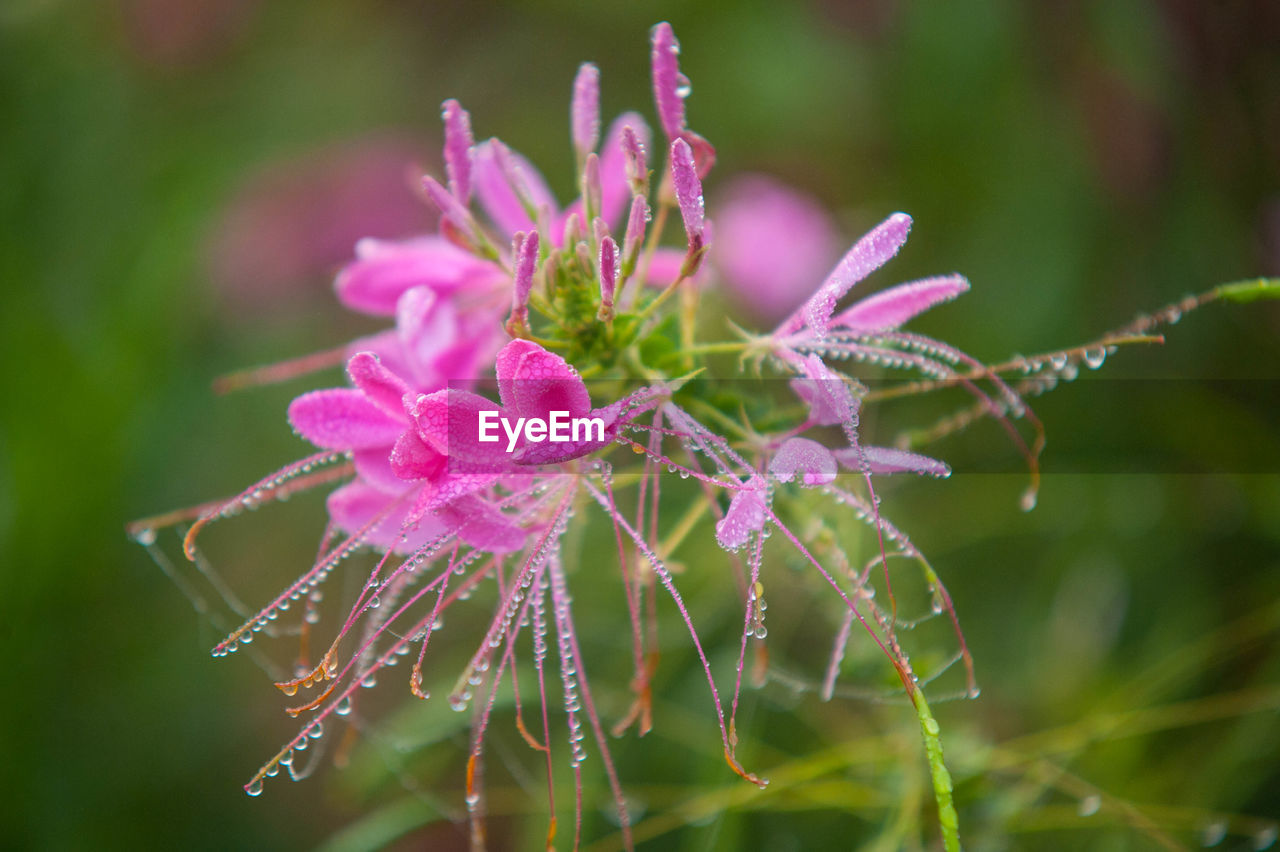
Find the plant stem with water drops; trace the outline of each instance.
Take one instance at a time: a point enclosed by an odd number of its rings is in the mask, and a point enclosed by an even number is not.
[[[935,799],[938,806],[938,816],[945,852],[961,852],[958,827],[958,816],[953,803],[951,774],[945,766],[939,728],[921,689],[913,689],[911,695],[920,723],[933,784]]]

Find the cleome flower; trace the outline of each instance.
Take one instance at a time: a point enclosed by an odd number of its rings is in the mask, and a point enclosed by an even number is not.
[[[631,849],[630,813],[587,673],[595,651],[579,642],[570,583],[578,571],[564,543],[571,524],[607,524],[629,632],[632,704],[611,726],[612,735],[646,734],[654,724],[651,684],[658,661],[658,595],[670,601],[704,672],[725,761],[734,773],[763,788],[768,782],[739,761],[737,715],[745,672],[757,683],[769,676],[764,575],[786,560],[834,592],[839,615],[817,693],[832,699],[855,626],[882,657],[917,715],[933,778],[944,846],[958,849],[958,829],[938,731],[923,692],[952,666],[963,673],[962,695],[977,696],[973,665],[946,587],[904,532],[882,514],[875,478],[900,472],[948,477],[948,465],[913,450],[910,433],[893,448],[864,442],[863,408],[900,395],[961,387],[974,405],[924,431],[930,440],[988,417],[998,422],[1027,461],[1032,481],[1023,504],[1033,505],[1043,433],[1026,400],[1081,364],[1096,368],[1117,345],[1145,341],[1154,322],[1119,330],[1088,346],[986,366],[948,343],[903,330],[914,317],[969,290],[967,279],[952,274],[899,284],[843,305],[850,291],[896,255],[912,227],[910,216],[896,212],[861,238],[771,333],[703,343],[698,335],[718,325],[708,281],[735,263],[703,263],[715,245],[702,187],[715,162],[715,148],[689,128],[675,34],[665,22],[651,31],[652,81],[661,144],[638,114],[624,113],[600,136],[598,68],[585,63],[573,81],[569,123],[579,195],[562,207],[531,162],[497,138],[475,143],[470,115],[454,100],[443,103],[445,174],[422,181],[441,217],[439,233],[396,242],[366,238],[334,282],[338,300],[351,310],[390,321],[390,328],[324,353],[234,377],[223,388],[296,377],[345,362],[348,385],[300,393],[288,407],[289,424],[318,451],[264,478],[233,498],[135,524],[135,537],[154,549],[156,527],[193,521],[182,542],[188,558],[206,563],[197,538],[212,522],[313,487],[336,486],[327,496],[328,530],[316,560],[212,649],[220,658],[261,636],[284,638],[292,604],[303,601],[302,644],[292,676],[276,680],[303,726],[244,786],[255,797],[282,768],[300,779],[294,758],[362,704],[361,691],[402,661],[410,662],[409,693],[426,701],[434,690],[472,721],[464,795],[475,848],[485,844],[484,750],[502,686],[511,685],[515,728],[546,768],[548,847],[558,832],[555,761],[567,754],[574,781],[574,849],[583,833],[583,765],[594,748],[610,786],[624,845]],[[673,554],[701,532],[733,574],[742,627],[731,691],[717,677],[673,568]],[[486,606],[484,628],[462,644],[471,651],[461,673],[442,672],[428,652],[447,611]],[[808,270],[826,240],[771,239],[776,210],[734,221],[726,234],[756,240],[769,252],[769,269],[788,269],[787,250]],[[955,649],[948,661],[920,673],[904,645],[903,631],[933,616],[948,622]],[[350,557],[362,551],[374,564],[332,624],[321,624],[322,587],[336,570],[358,571]],[[932,604],[919,619],[902,614],[890,573],[891,559],[917,567]],[[719,358],[732,353],[785,380],[781,396],[762,394]],[[850,518],[871,528],[875,545],[867,561],[857,558],[837,532]],[[874,392],[851,370],[907,370],[914,381]],[[551,718],[563,715],[566,742],[553,744]],[[788,294],[759,311],[776,316],[797,283],[787,278]],[[744,284],[740,297],[769,284],[759,276]],[[546,679],[558,669],[561,710]],[[315,635],[328,637],[318,656],[308,651]],[[533,677],[537,691],[521,692],[516,679]],[[788,209],[813,210],[786,194]],[[675,506],[680,523],[659,522]],[[533,718],[521,702],[537,695]]]

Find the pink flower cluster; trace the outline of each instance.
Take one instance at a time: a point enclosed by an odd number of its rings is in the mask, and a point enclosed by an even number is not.
[[[665,158],[651,187],[649,127],[638,114],[623,114],[600,139],[599,71],[585,63],[573,83],[569,125],[578,174],[578,198],[561,207],[532,163],[499,140],[474,141],[469,114],[453,100],[443,103],[445,176],[422,181],[440,216],[439,233],[403,241],[363,240],[335,283],[342,305],[394,324],[342,349],[349,385],[303,393],[288,406],[291,427],[320,451],[204,513],[186,536],[187,554],[195,559],[195,536],[207,522],[303,487],[346,479],[327,497],[330,536],[310,569],[213,649],[218,656],[254,639],[297,599],[316,604],[328,573],[355,550],[372,549],[378,560],[328,649],[276,685],[287,694],[320,688],[291,715],[311,714],[303,730],[245,787],[253,795],[319,733],[326,718],[349,714],[358,689],[421,643],[410,679],[412,693],[426,699],[423,660],[443,611],[487,579],[497,580],[498,595],[490,625],[448,699],[455,710],[474,709],[466,798],[476,838],[483,838],[478,769],[499,683],[516,677],[516,638],[530,631],[541,703],[542,741],[525,729],[516,688],[517,724],[531,747],[546,753],[549,799],[553,776],[543,662],[559,655],[580,830],[584,720],[600,749],[628,847],[628,817],[573,625],[561,540],[577,504],[597,505],[612,527],[630,625],[635,703],[613,732],[651,727],[650,680],[657,656],[655,587],[662,585],[680,614],[707,677],[727,764],[744,779],[766,785],[738,763],[735,719],[749,639],[764,640],[763,544],[775,529],[839,596],[846,608],[822,691],[829,698],[854,621],[866,628],[914,700],[918,683],[896,633],[896,609],[882,609],[867,591],[872,568],[828,567],[774,509],[795,487],[822,489],[875,528],[887,585],[889,553],[924,561],[905,536],[880,515],[871,476],[904,472],[946,477],[946,464],[908,450],[863,444],[858,416],[866,388],[828,362],[849,359],[910,370],[967,387],[1003,424],[1027,412],[1016,394],[994,376],[991,396],[961,370],[982,366],[947,344],[901,330],[912,317],[969,289],[960,275],[922,279],[882,290],[836,312],[850,289],[893,257],[906,240],[911,218],[896,213],[857,242],[813,292],[814,253],[830,248],[822,213],[771,186],[755,186],[764,207],[730,216],[724,234],[761,267],[719,264],[743,297],[775,317],[795,303],[801,269],[810,294],[768,335],[700,348],[692,337],[712,233],[701,186],[716,157],[711,145],[687,126],[677,43],[668,23],[651,31],[653,87]],[[712,668],[657,537],[663,471],[693,480],[712,520],[718,545],[733,556],[744,612],[735,683],[727,713]],[[755,355],[786,375],[804,413],[785,431],[731,441],[703,423],[696,394],[679,395],[709,350]],[[618,500],[608,452],[622,446],[639,456],[634,502]],[[541,440],[558,415],[597,426],[564,440]],[[929,583],[951,617],[971,689],[972,667],[944,588],[926,564]],[[681,217],[683,247],[660,246],[668,211]],[[610,379],[609,403],[594,403],[583,376],[592,372]],[[840,426],[845,445],[831,449],[806,432]],[[648,341],[670,354],[662,371],[643,362]],[[677,291],[682,299],[678,316],[658,312]],[[496,440],[486,428],[502,421],[507,440]],[[857,490],[839,482],[841,468],[853,472]]]

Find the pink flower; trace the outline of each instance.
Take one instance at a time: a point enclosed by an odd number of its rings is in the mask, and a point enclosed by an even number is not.
[[[816,200],[764,175],[750,175],[735,179],[725,190],[716,209],[717,248],[713,255],[728,290],[752,314],[762,319],[777,321],[801,304],[812,292],[813,285],[838,257],[838,240],[834,225]]]
[[[366,238],[356,243],[356,259],[342,269],[334,282],[339,301],[350,309],[375,316],[394,316],[400,296],[414,287],[426,287],[437,294],[465,299],[503,288],[509,280],[497,265],[473,255],[438,236],[428,236],[402,241],[394,241]]]

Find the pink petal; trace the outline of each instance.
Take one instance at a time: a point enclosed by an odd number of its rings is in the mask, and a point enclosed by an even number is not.
[[[560,463],[584,456],[608,446],[615,440],[618,426],[618,410],[613,406],[593,410],[583,416],[603,421],[603,439],[559,441],[522,442],[511,458],[516,464],[528,466]],[[598,427],[592,426],[585,431],[592,436],[600,434]]]
[[[649,286],[663,287],[672,283],[681,274],[687,255],[687,251],[668,248],[659,248],[653,253],[646,271],[644,283]],[[700,267],[692,279],[696,282],[705,280],[707,267]]]
[[[580,67],[574,82],[571,106],[571,125],[573,144],[580,158],[584,158],[589,153],[595,151],[599,139],[600,125],[600,105],[599,70],[593,63],[584,63]]]
[[[649,128],[641,116],[635,113],[625,113],[612,123],[600,155],[600,181],[602,197],[600,214],[611,227],[618,225],[629,198],[634,194],[646,194],[635,190],[642,179],[647,186],[648,176],[646,171],[644,151],[649,147],[651,135]]]
[[[541,175],[524,157],[510,149],[497,139],[490,139],[477,146],[473,160],[472,180],[475,194],[491,220],[508,238],[518,231],[532,230],[536,223],[525,206],[525,202],[531,205],[534,212],[545,209],[554,215],[558,212],[558,205]]]
[[[304,438],[322,449],[349,450],[389,447],[394,444],[404,426],[372,403],[358,390],[341,388],[315,391],[296,397],[288,407],[288,418],[295,431]]]
[[[508,344],[498,355],[497,367],[500,396],[508,413],[517,417],[535,417],[546,418],[552,410],[568,411],[571,417],[585,415],[591,408],[589,393],[578,372],[562,358],[531,341],[517,340]]]
[[[409,392],[409,387],[403,379],[382,364],[377,354],[370,351],[364,351],[356,354],[348,361],[347,372],[353,384],[371,402],[390,416],[406,423],[402,401],[405,394]]]
[[[684,98],[688,93],[688,80],[680,73],[678,64],[679,44],[669,23],[661,22],[651,29],[651,70],[656,109],[663,129],[669,140],[678,137],[685,127],[685,113]]]
[[[895,213],[859,240],[846,254],[811,298],[778,329],[782,335],[797,332],[806,323],[818,337],[826,335],[835,305],[853,286],[893,257],[905,242],[911,226],[911,218],[904,213]]]
[[[442,115],[445,126],[444,156],[450,191],[461,204],[466,205],[470,202],[471,186],[470,182],[471,162],[474,144],[468,113],[462,109],[457,100],[449,99],[442,106]]]
[[[716,525],[716,539],[722,547],[729,550],[737,550],[747,543],[751,533],[762,530],[765,522],[766,502],[759,491],[752,489],[736,492],[725,515]]]
[[[353,460],[357,475],[361,480],[387,493],[394,494],[403,491],[407,483],[394,472],[390,457],[392,450],[385,446],[372,449],[358,450],[353,453]]]
[[[938,304],[955,298],[968,290],[970,285],[964,277],[956,275],[923,279],[898,285],[879,292],[860,300],[833,320],[831,325],[861,332],[885,331],[895,329],[922,312]]]
[[[392,449],[388,459],[388,465],[394,476],[401,480],[435,479],[444,474],[447,461],[447,457],[426,444],[414,430],[408,430],[401,435]]]
[[[942,478],[950,477],[951,471],[947,464],[923,455],[893,448],[864,446],[861,450],[872,474],[885,475],[902,472],[908,472]],[[850,447],[834,451],[834,455],[841,465],[851,470],[859,471],[862,469],[859,461],[857,448]]]
[[[503,472],[511,468],[513,462],[505,451],[506,439],[500,426],[496,430],[499,440],[491,442],[480,442],[480,412],[488,411],[504,414],[500,407],[485,398],[466,391],[448,389],[420,396],[407,407],[415,423],[419,436],[428,447],[447,456],[450,472],[477,472],[490,471]]]
[[[520,550],[524,546],[525,532],[489,503],[475,496],[467,496],[459,499],[437,511],[437,516],[450,527],[455,529],[460,539],[478,550],[495,553],[506,553]]]
[[[470,213],[460,200],[442,185],[433,176],[427,175],[422,178],[423,186],[429,198],[439,211],[443,219],[448,221],[462,234],[474,243],[476,238]]]
[[[486,315],[460,316],[455,300],[440,298],[423,287],[404,293],[397,307],[397,334],[401,347],[400,351],[416,390],[425,391],[435,390],[450,384],[457,386],[469,384],[476,379],[481,361],[491,352],[498,329],[496,317]],[[397,361],[383,359],[394,370]]]
[[[820,279],[838,257],[839,249],[835,225],[817,200],[765,175],[751,175],[735,179],[716,205],[717,246],[715,259],[728,289],[755,317],[776,322],[800,305],[813,291],[813,282]]]
[[[676,139],[671,146],[671,171],[674,190],[691,251],[696,250],[702,246],[705,215],[705,207],[701,183],[693,157],[692,149],[684,139]]]
[[[791,380],[790,386],[797,395],[810,406],[810,418],[816,425],[837,425],[856,420],[861,401],[855,396],[841,376],[828,368],[817,355],[809,355],[797,365],[802,373],[801,377]]]
[[[802,475],[801,484],[807,488],[829,483],[835,479],[837,472],[837,461],[829,449],[813,440],[800,437],[793,437],[784,442],[775,455],[770,464],[769,473],[783,482],[790,482],[798,471]]]
[[[449,293],[463,288],[483,286],[500,278],[501,270],[497,265],[475,257],[441,238],[433,236],[402,242],[363,239],[356,246],[357,259],[343,268],[334,282],[339,300],[348,308],[377,316],[389,316],[394,313],[397,300],[408,288],[426,286],[442,293]]]
[[[401,498],[396,494],[387,494],[357,479],[331,493],[325,502],[331,520],[340,531],[349,535],[355,534],[381,513],[386,512],[385,518],[366,534],[365,541],[378,548],[391,549],[400,554],[412,553],[444,532],[444,524],[432,517],[424,517],[406,526],[406,520],[413,503],[412,497]],[[399,503],[388,510],[399,499]]]

